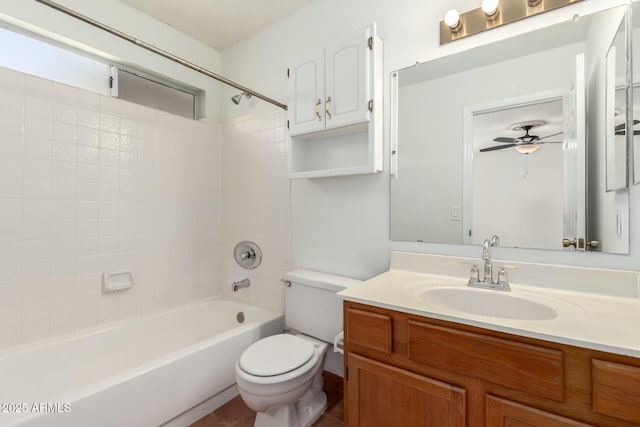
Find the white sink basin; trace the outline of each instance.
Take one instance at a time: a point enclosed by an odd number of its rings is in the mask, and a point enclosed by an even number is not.
[[[545,304],[518,297],[506,292],[491,290],[454,287],[436,287],[418,291],[417,296],[421,301],[456,311],[485,316],[510,319],[525,320],[545,320],[554,319],[558,314],[553,308]]]

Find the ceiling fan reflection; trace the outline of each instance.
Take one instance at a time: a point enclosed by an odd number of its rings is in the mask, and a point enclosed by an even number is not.
[[[541,144],[556,143],[561,143],[564,141],[548,141],[545,139],[555,136],[560,135],[564,132],[559,132],[548,135],[542,137],[528,133],[535,127],[545,124],[543,121],[530,121],[513,125],[511,129],[524,131],[526,133],[518,138],[506,137],[498,137],[492,140],[501,144],[480,149],[479,152],[489,152],[513,147],[519,152],[523,154],[530,154],[538,150]]]
[[[627,124],[624,123],[617,125],[614,127],[615,135],[626,135],[626,125]],[[635,130],[634,128],[633,135],[640,135],[640,130]],[[633,120],[633,125],[640,124],[640,120]]]

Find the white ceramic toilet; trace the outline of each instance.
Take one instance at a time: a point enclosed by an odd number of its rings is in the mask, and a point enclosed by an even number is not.
[[[320,417],[327,405],[327,398],[322,389],[323,383],[322,374],[327,351],[336,336],[342,329],[342,301],[334,294],[360,281],[307,270],[296,270],[286,274],[285,279],[292,284],[286,290],[285,316],[287,325],[294,334],[279,334],[259,340],[244,351],[236,365],[236,380],[242,398],[249,407],[258,412],[255,423],[255,427],[308,427]]]

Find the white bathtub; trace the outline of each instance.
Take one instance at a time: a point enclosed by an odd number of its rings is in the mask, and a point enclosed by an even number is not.
[[[0,353],[0,426],[49,427],[98,426],[113,427],[120,426],[135,427],[167,425],[174,426],[187,425],[236,395],[234,366],[242,351],[260,338],[283,331],[283,314],[220,298],[213,298],[198,303],[143,318],[120,322],[112,326],[6,351]],[[241,325],[236,319],[239,312],[243,312],[245,319]]]

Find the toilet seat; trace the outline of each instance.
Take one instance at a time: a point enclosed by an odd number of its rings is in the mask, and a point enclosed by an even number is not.
[[[297,369],[309,362],[316,353],[316,349],[313,343],[290,334],[279,334],[262,339],[249,346],[242,354],[238,362],[240,369],[250,375],[258,377],[270,377],[282,375]]]

